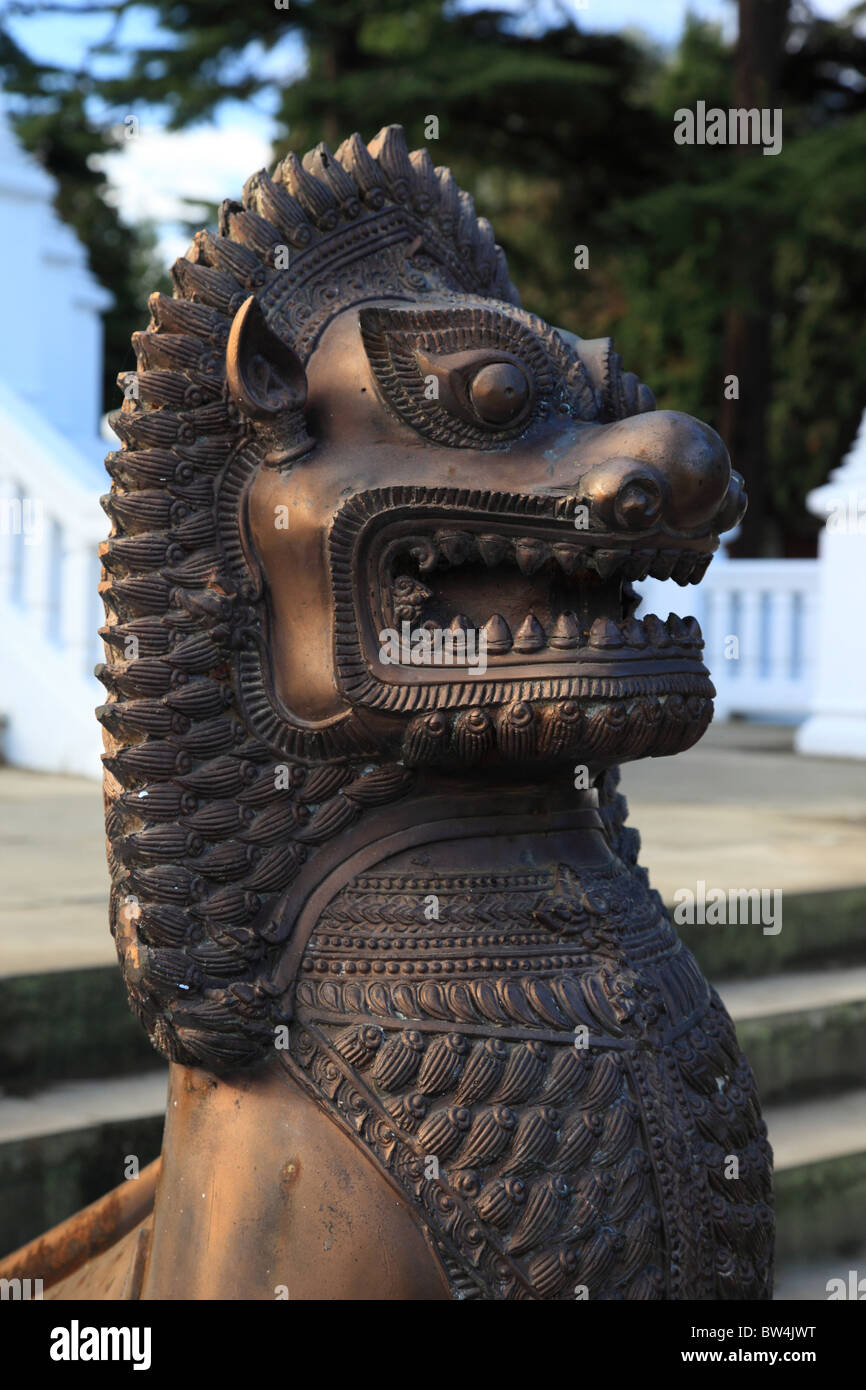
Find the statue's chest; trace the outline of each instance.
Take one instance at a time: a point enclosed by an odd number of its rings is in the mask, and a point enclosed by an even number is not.
[[[372,1156],[388,1179],[408,1198],[433,1241],[457,1297],[712,1297],[712,1203],[681,1060],[688,1053],[695,1086],[720,1063],[711,1057],[728,1022],[715,1008],[692,957],[682,948],[641,875],[615,862],[583,873],[563,865],[475,875],[430,871],[365,874],[343,888],[322,913],[303,956],[287,1063]]]

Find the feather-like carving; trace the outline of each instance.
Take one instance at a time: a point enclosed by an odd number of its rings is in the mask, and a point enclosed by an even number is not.
[[[294,153],[290,152],[279,166],[275,174],[276,181],[287,189],[292,199],[315,225],[323,231],[332,230],[337,224],[339,213],[337,202],[329,186],[305,169]]]
[[[556,1164],[564,1170],[573,1170],[582,1167],[589,1159],[597,1147],[603,1127],[602,1117],[598,1113],[586,1111],[578,1111],[563,1131],[560,1143],[555,1156]]]
[[[529,1261],[528,1270],[532,1284],[541,1298],[552,1298],[569,1284],[575,1283],[578,1266],[577,1254],[573,1249],[555,1248],[544,1252]]]
[[[476,1112],[466,1142],[461,1151],[460,1160],[463,1166],[479,1167],[492,1162],[499,1157],[509,1144],[517,1122],[514,1112],[507,1106],[495,1105]]]
[[[416,1030],[407,1030],[397,1034],[386,1041],[378,1053],[372,1072],[372,1077],[376,1084],[385,1090],[394,1091],[403,1086],[414,1077],[418,1070],[424,1050],[425,1043],[423,1035]]]
[[[556,1227],[565,1208],[570,1200],[571,1190],[567,1182],[560,1175],[548,1174],[533,1183],[529,1191],[525,1207],[508,1242],[510,1253],[516,1255],[526,1252],[539,1242],[547,1233]]]
[[[441,1162],[445,1160],[458,1149],[471,1124],[472,1117],[470,1110],[456,1106],[449,1106],[432,1111],[422,1122],[418,1129],[417,1136],[427,1155],[434,1156]],[[461,1158],[461,1166],[466,1167],[466,1160]]]
[[[453,737],[455,749],[462,762],[470,766],[482,760],[495,744],[495,734],[492,720],[484,711],[476,709],[462,712],[455,721]]]
[[[557,1047],[548,1074],[542,1095],[545,1101],[552,1105],[558,1105],[573,1098],[581,1093],[590,1075],[591,1066],[585,1050],[571,1047]]]
[[[458,1104],[469,1106],[486,1099],[492,1094],[504,1073],[508,1052],[507,1044],[501,1039],[492,1038],[476,1044],[465,1066],[462,1077],[455,1093],[455,1099]]]
[[[548,1106],[530,1108],[521,1115],[514,1136],[511,1152],[502,1166],[502,1173],[512,1175],[525,1175],[544,1163],[556,1148],[559,1130],[560,1116],[556,1110]]]
[[[359,215],[361,208],[358,188],[355,182],[323,142],[303,156],[302,165],[304,169],[327,187],[332,196],[339,205],[342,216],[348,219],[354,219]]]
[[[469,1045],[463,1034],[454,1033],[441,1035],[429,1044],[417,1077],[418,1088],[427,1095],[436,1095],[443,1091],[452,1089],[456,1084],[463,1067],[464,1060],[469,1050]]]
[[[548,1058],[547,1050],[542,1043],[531,1040],[518,1044],[512,1048],[503,1077],[498,1087],[494,1098],[509,1105],[523,1100],[540,1090],[541,1082],[546,1070]]]
[[[382,1029],[368,1025],[354,1025],[337,1034],[334,1040],[334,1045],[338,1052],[352,1065],[364,1070],[375,1058],[383,1040]]]
[[[594,1110],[604,1110],[619,1095],[623,1081],[621,1064],[615,1054],[608,1052],[596,1058],[593,1067],[591,1077],[582,1098],[583,1105]]]
[[[526,1186],[522,1179],[515,1177],[497,1177],[485,1185],[478,1197],[475,1208],[482,1220],[497,1228],[505,1228],[515,1220],[526,1201]]]

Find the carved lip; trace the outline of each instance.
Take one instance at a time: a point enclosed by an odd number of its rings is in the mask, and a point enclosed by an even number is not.
[[[715,694],[701,656],[703,642],[696,619],[635,619],[630,577],[661,572],[684,583],[697,582],[710,560],[709,550],[671,542],[653,549],[642,537],[640,550],[632,538],[577,531],[563,509],[562,498],[516,498],[486,495],[441,488],[432,496],[407,487],[354,498],[335,519],[331,548],[336,604],[335,658],[342,687],[355,699],[378,708],[416,710],[534,698],[620,699],[629,695]],[[435,631],[486,633],[484,671],[478,669],[478,648],[444,640],[445,656],[439,663],[383,660],[383,633],[417,631],[426,624]]]

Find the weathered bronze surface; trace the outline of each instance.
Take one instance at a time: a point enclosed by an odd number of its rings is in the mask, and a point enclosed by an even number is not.
[[[723,1007],[678,939],[638,860],[615,765],[689,748],[710,722],[713,692],[695,619],[637,620],[631,582],[649,574],[695,584],[746,502],[720,438],[693,418],[656,408],[650,390],[622,368],[609,340],[584,341],[521,310],[490,227],[451,178],[389,126],[367,147],[358,136],[254,176],[174,269],[175,297],[156,295],[116,427],[124,447],[109,456],[111,537],[104,546],[106,802],[114,934],[132,1006],[172,1068],[164,1147],[153,1210],[125,1240],[126,1298],[649,1299],[769,1298],[772,1276],[771,1158],[751,1076]],[[72,1266],[49,1293],[120,1297],[100,1257]],[[487,669],[437,658],[422,643],[484,631]],[[417,659],[385,641],[389,631],[415,642]]]

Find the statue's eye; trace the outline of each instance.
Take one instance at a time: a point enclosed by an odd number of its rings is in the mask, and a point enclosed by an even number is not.
[[[479,419],[490,425],[504,426],[513,422],[524,412],[529,402],[531,393],[529,381],[523,371],[515,363],[499,362],[482,366],[469,381],[468,392],[472,407]]]

